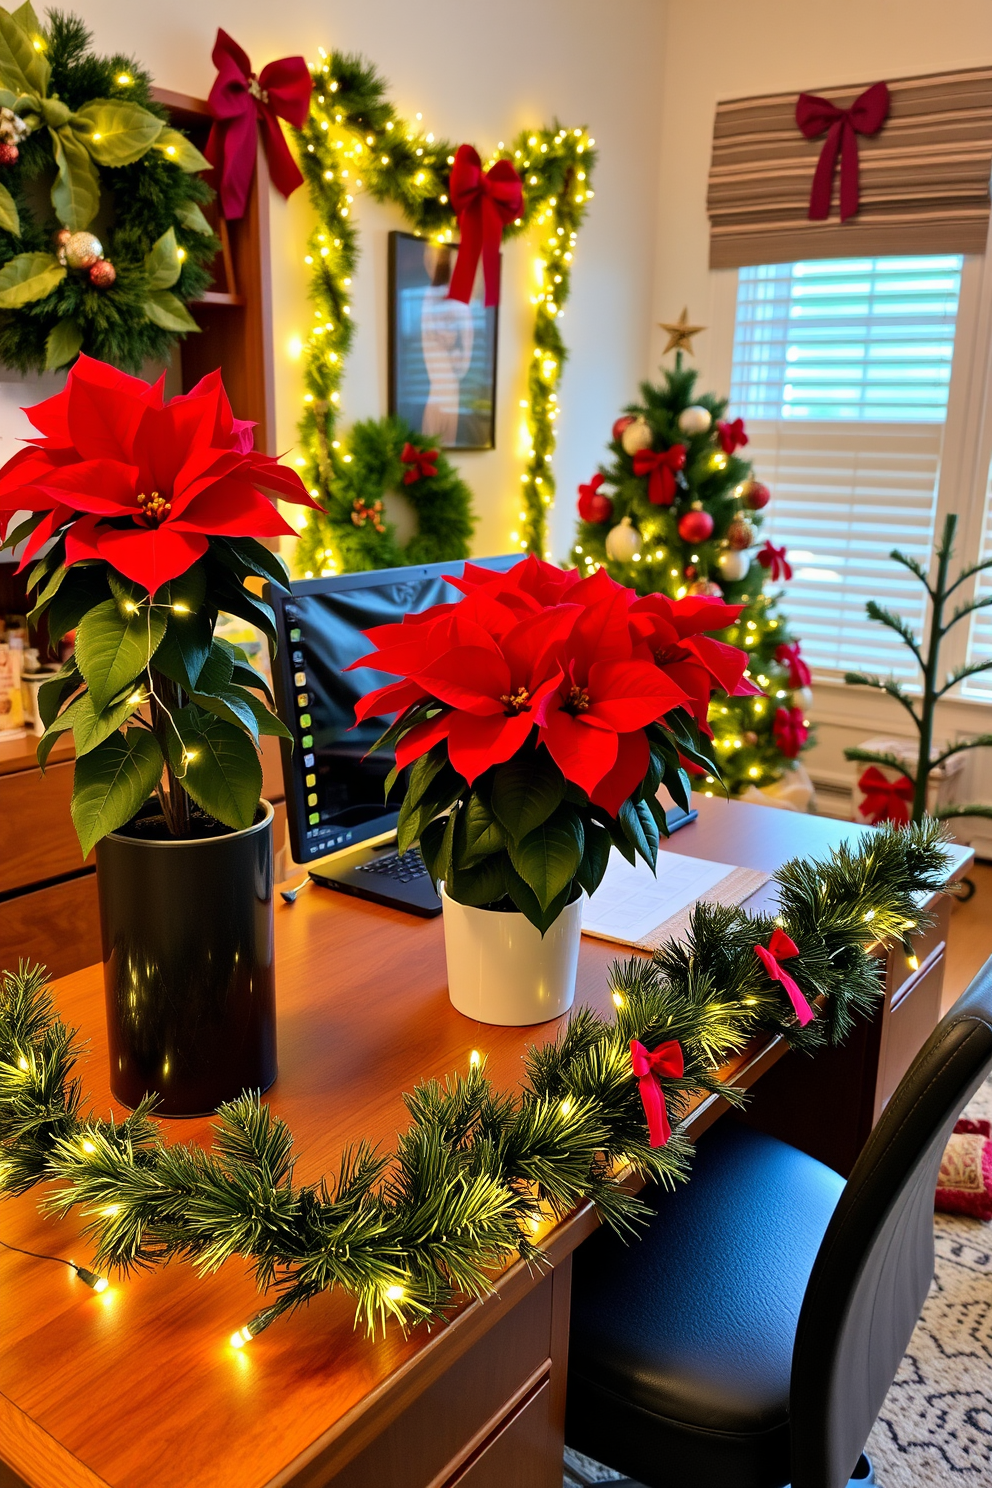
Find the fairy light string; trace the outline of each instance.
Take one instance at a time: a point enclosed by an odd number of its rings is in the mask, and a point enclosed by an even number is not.
[[[314,84],[308,120],[296,136],[300,161],[318,222],[308,241],[304,262],[311,273],[312,322],[306,336],[291,340],[288,355],[302,363],[304,391],[296,463],[314,498],[327,502],[331,481],[351,456],[339,430],[343,372],[356,330],[350,297],[360,252],[354,206],[360,192],[399,206],[415,234],[440,244],[456,240],[459,225],[448,198],[448,178],[457,145],[424,129],[420,112],[412,123],[402,119],[385,96],[385,86],[375,69],[361,58],[319,49],[319,61],[310,65]],[[534,315],[525,397],[520,399],[524,456],[516,520],[509,536],[512,546],[547,557],[547,524],[555,493],[553,463],[560,406],[559,384],[568,353],[559,325],[569,296],[578,234],[593,194],[591,181],[596,159],[595,142],[584,127],[567,128],[555,122],[553,126],[524,130],[508,145],[502,140],[483,162],[486,171],[500,158],[510,158],[524,183],[524,211],[505,229],[506,238],[532,233],[535,245],[531,299]],[[325,516],[315,511],[300,519],[299,568],[310,576],[337,572],[341,563]]]

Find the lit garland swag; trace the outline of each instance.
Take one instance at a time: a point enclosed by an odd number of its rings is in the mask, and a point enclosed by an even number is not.
[[[879,964],[867,950],[871,941],[902,940],[923,923],[912,896],[941,886],[947,869],[939,825],[927,821],[908,829],[880,828],[854,850],[839,849],[827,863],[793,860],[778,872],[779,917],[749,916],[737,908],[698,905],[685,943],[668,942],[653,958],[614,963],[609,977],[617,1012],[610,1023],[583,1008],[554,1043],[528,1051],[523,1092],[517,1097],[494,1090],[482,1070],[423,1084],[404,1099],[413,1121],[391,1155],[362,1142],[346,1153],[335,1179],[304,1187],[293,1184],[292,1134],[254,1095],[221,1108],[213,1148],[164,1143],[149,1101],[119,1125],[83,1112],[80,1081],[72,1076],[76,1035],[57,1019],[41,968],[24,968],[0,978],[0,1193],[14,1196],[47,1179],[59,1185],[41,1201],[53,1213],[81,1206],[99,1265],[129,1270],[181,1258],[210,1273],[236,1254],[251,1262],[260,1289],[275,1287],[276,1299],[234,1337],[243,1343],[280,1314],[337,1285],[350,1293],[370,1333],[392,1315],[405,1324],[438,1317],[461,1295],[480,1296],[492,1289],[491,1273],[517,1256],[540,1265],[537,1230],[588,1198],[615,1228],[634,1230],[645,1206],[620,1185],[627,1169],[670,1186],[687,1175],[692,1149],[678,1125],[694,1092],[717,1090],[734,1100],[742,1095],[720,1085],[714,1067],[760,1029],[775,1029],[803,1049],[841,1040],[881,994]],[[651,1048],[675,1038],[685,1058],[684,1077],[659,1080],[675,1129],[667,1145],[651,1148],[631,1061],[632,1038]],[[818,1017],[800,1030],[783,988],[768,976],[753,947],[766,944],[780,923],[799,949],[789,964],[809,997],[825,999]]]
[[[303,474],[309,489],[333,515],[311,514],[300,538],[297,560],[302,570],[318,573],[341,567],[339,493],[349,449],[337,433],[342,376],[354,333],[349,293],[358,258],[358,233],[352,219],[354,198],[361,189],[401,207],[414,232],[443,243],[457,238],[457,222],[448,198],[448,177],[457,146],[402,120],[385,97],[385,85],[372,66],[359,57],[321,51],[321,62],[313,67],[314,87],[308,121],[296,135],[300,162],[319,224],[309,242],[306,263],[312,267],[313,324],[304,346],[305,410],[300,428]],[[556,126],[522,131],[503,154],[512,160],[523,181],[524,213],[503,230],[506,238],[542,227],[539,249],[540,280],[532,297],[535,308],[533,353],[528,372],[527,420],[531,441],[520,489],[518,541],[521,550],[545,556],[547,514],[556,492],[552,468],[559,379],[568,353],[557,324],[568,296],[577,235],[587,209],[596,154],[585,128],[568,129]]]

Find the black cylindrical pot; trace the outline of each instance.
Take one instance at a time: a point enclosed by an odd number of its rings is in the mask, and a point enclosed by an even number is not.
[[[276,1077],[272,806],[262,801],[259,821],[244,831],[195,840],[144,840],[116,832],[103,839],[96,848],[112,1093],[122,1104],[134,1108],[146,1093],[156,1093],[161,1116],[205,1115],[244,1091],[268,1089]]]

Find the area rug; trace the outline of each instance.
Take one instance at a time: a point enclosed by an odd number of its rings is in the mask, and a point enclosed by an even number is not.
[[[867,1445],[880,1488],[988,1488],[992,1481],[992,1223],[939,1213],[935,1217],[935,1280],[905,1357]],[[618,1474],[566,1448],[564,1488],[582,1488],[583,1483],[630,1483]],[[971,1119],[992,1118],[992,1084],[989,1080],[966,1110]]]

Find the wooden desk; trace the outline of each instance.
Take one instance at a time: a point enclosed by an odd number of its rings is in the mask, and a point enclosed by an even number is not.
[[[596,1227],[593,1211],[584,1205],[544,1240],[554,1269],[543,1277],[518,1264],[502,1276],[499,1296],[466,1307],[446,1326],[402,1336],[395,1326],[374,1346],[354,1330],[349,1299],[331,1294],[277,1324],[239,1353],[227,1340],[261,1305],[246,1271],[235,1261],[204,1282],[182,1265],[129,1278],[97,1297],[64,1269],[0,1250],[0,1460],[1,1488],[319,1488],[560,1488],[571,1250]],[[493,1079],[509,1089],[517,1083],[526,1044],[555,1036],[556,1022],[530,1030],[490,1028],[463,1018],[447,1002],[441,926],[316,888],[276,911],[280,1076],[268,1099],[296,1133],[302,1182],[334,1169],[345,1143],[364,1136],[390,1145],[407,1120],[400,1095],[421,1079],[467,1068],[472,1048],[485,1053]],[[679,832],[667,850],[771,868],[795,853],[820,853],[862,829],[714,799],[703,803],[700,822]],[[66,976],[57,987],[58,1008],[91,1042],[80,1069],[86,1094],[101,1113],[110,1106],[101,971],[94,967]],[[35,1193],[0,1206],[0,1237],[12,1243],[85,1261],[77,1215],[56,1223],[39,1218]],[[580,961],[577,999],[606,1010],[605,973],[618,948],[586,939]],[[780,1040],[760,1039],[725,1069],[726,1080],[750,1084],[781,1057]],[[712,1096],[694,1111],[689,1127],[696,1136],[719,1114],[720,1099]],[[198,1120],[173,1125],[177,1139],[207,1139],[209,1122]],[[843,1124],[847,1105],[837,1102],[832,1120]]]

